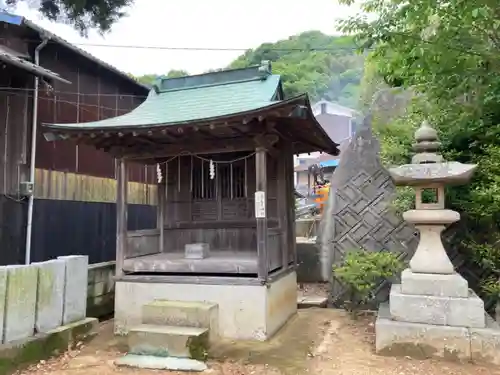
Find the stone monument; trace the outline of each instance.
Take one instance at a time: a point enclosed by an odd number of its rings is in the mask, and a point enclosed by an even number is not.
[[[322,280],[331,281],[330,299],[334,305],[339,306],[350,297],[350,288],[340,282],[332,272],[332,264],[341,265],[350,250],[361,249],[368,251],[391,251],[405,258],[412,257],[417,244],[414,227],[406,222],[389,208],[395,189],[394,184],[389,174],[382,164],[379,157],[379,143],[372,131],[372,116],[368,115],[356,125],[356,133],[345,150],[342,151],[339,165],[333,174],[329,196],[321,220],[317,241],[320,248],[320,257],[322,268]],[[387,300],[389,285],[384,279],[376,288],[378,302]]]
[[[468,183],[477,165],[468,165],[455,162],[446,162],[437,152],[440,145],[436,131],[425,121],[415,134],[414,155],[410,164],[390,169],[389,172],[395,184],[403,186],[414,186],[416,194],[415,209],[405,212],[403,216],[406,221],[414,225],[420,231],[420,241],[407,269],[402,272],[400,284],[392,284],[388,305],[381,305],[376,324],[376,351],[381,354],[404,355],[429,357],[433,356],[465,360],[471,360],[473,352],[482,357],[485,343],[496,350],[498,330],[485,329],[488,320],[489,327],[493,324],[485,313],[483,301],[469,288],[466,280],[456,272],[443,246],[441,233],[447,225],[459,221],[460,213],[444,208],[445,185]]]

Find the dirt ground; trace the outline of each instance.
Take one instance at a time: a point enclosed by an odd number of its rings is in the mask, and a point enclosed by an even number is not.
[[[247,375],[254,374],[277,375],[290,375],[310,373],[317,375],[355,375],[359,374],[376,375],[412,375],[416,374],[437,375],[487,375],[500,374],[500,368],[488,367],[470,364],[458,364],[428,360],[422,361],[405,358],[393,358],[376,356],[373,352],[374,330],[372,315],[353,320],[344,311],[329,309],[313,308],[300,311],[273,339],[266,343],[234,342],[223,342],[212,350],[209,368],[205,373],[216,375]],[[113,321],[101,323],[99,335],[89,344],[58,358],[42,362],[18,374],[40,375],[49,373],[55,375],[102,375],[125,374],[151,375],[160,373],[165,375],[182,374],[177,372],[132,369],[115,367],[113,361],[122,354],[123,344],[113,336]]]

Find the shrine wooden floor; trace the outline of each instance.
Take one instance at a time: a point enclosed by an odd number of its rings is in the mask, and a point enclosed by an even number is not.
[[[165,273],[207,273],[230,274],[256,274],[258,269],[257,251],[211,251],[208,258],[196,260],[184,258],[184,252],[164,253],[143,256],[124,260],[124,272]]]

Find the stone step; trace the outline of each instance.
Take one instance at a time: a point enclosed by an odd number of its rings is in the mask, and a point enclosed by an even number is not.
[[[313,307],[320,308],[326,308],[328,304],[328,299],[327,297],[319,296],[299,296],[297,300],[297,305],[298,309],[315,308]]]
[[[166,326],[142,324],[129,330],[127,339],[130,354],[141,355],[147,355],[159,357],[166,357],[189,358],[199,360],[205,360],[208,352],[208,334],[209,330],[206,328],[171,326]]]
[[[210,342],[216,340],[219,335],[219,318],[218,305],[213,303],[203,302],[199,302],[163,300],[156,300],[152,302],[144,305],[142,309],[142,324],[175,326],[205,328],[209,329]]]
[[[145,355],[138,355],[128,354],[115,360],[115,365],[119,366],[144,369],[161,370],[196,372],[201,372],[207,370],[207,365],[201,361],[185,358],[164,357],[160,357]]]

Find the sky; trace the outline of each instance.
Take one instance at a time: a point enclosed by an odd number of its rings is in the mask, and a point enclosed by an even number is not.
[[[127,10],[128,16],[115,24],[110,32],[102,36],[95,32],[90,32],[88,38],[84,38],[68,25],[53,23],[42,18],[35,9],[31,9],[23,2],[17,7],[16,13],[26,17],[52,32],[121,70],[135,75],[152,74],[163,74],[172,69],[183,69],[192,74],[201,73],[210,69],[223,68],[247,49],[256,47],[265,42],[274,42],[304,31],[319,30],[327,34],[337,34],[334,20],[355,14],[355,8],[342,7],[334,0],[311,0],[307,2],[296,0],[187,0],[178,1],[166,0],[135,0],[135,4]],[[128,46],[190,48],[223,48],[242,49],[239,51],[191,51],[139,48],[117,48],[110,45]],[[107,46],[87,46],[83,44],[95,44]]]

